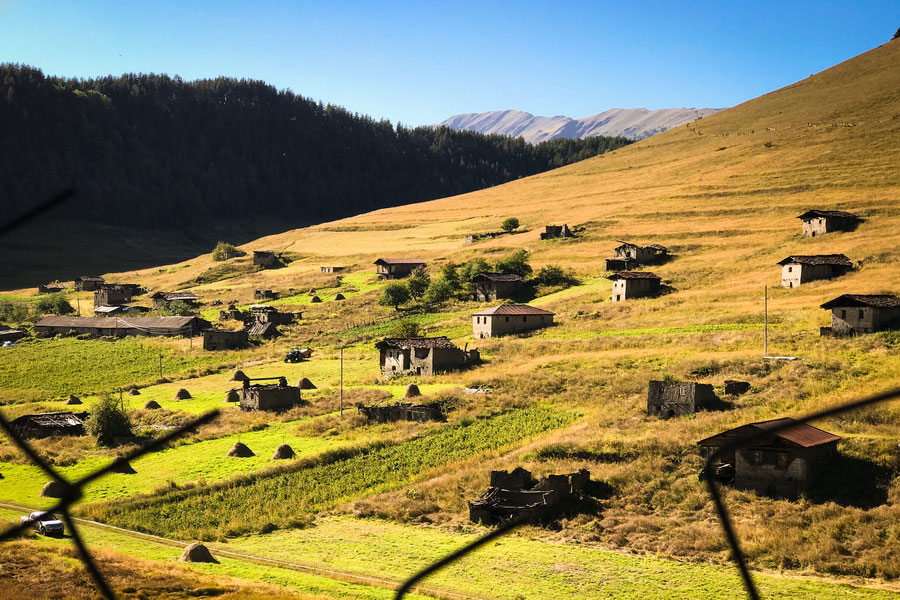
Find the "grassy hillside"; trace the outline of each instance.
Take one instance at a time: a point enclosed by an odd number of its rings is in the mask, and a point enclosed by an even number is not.
[[[728,566],[728,552],[702,481],[696,440],[747,422],[798,415],[900,384],[900,335],[886,332],[849,339],[821,338],[817,330],[831,318],[818,305],[843,293],[900,293],[900,111],[900,41],[895,41],[773,93],[591,160],[480,192],[376,212],[257,240],[243,249],[282,250],[297,258],[287,266],[198,285],[189,284],[219,264],[202,255],[184,263],[110,276],[160,289],[190,287],[203,298],[251,303],[253,289],[295,290],[277,304],[305,313],[283,339],[232,355],[210,355],[171,340],[173,382],[158,383],[138,368],[129,376],[148,386],[147,397],[168,395],[189,375],[200,393],[196,405],[172,406],[176,417],[212,404],[227,387],[228,364],[256,373],[314,374],[321,387],[310,410],[322,428],[295,430],[299,438],[314,434],[386,442],[369,463],[355,454],[327,464],[300,464],[288,474],[261,473],[249,465],[232,484],[209,483],[224,475],[220,469],[198,487],[82,509],[91,515],[154,531],[226,538],[229,544],[258,548],[295,535],[304,538],[298,547],[328,547],[326,514],[341,513],[338,529],[358,531],[381,556],[400,557],[417,546],[414,537],[484,530],[468,522],[467,502],[484,492],[490,469],[523,466],[540,475],[586,468],[604,485],[596,509],[561,521],[559,529],[530,529],[509,545],[518,549],[527,537],[534,549],[482,554],[483,568],[558,575],[563,554],[583,548]],[[806,496],[794,502],[733,490],[725,493],[753,567],[886,587],[885,596],[899,592],[900,408],[896,402],[816,424],[842,437],[839,458]],[[486,306],[458,299],[432,312],[380,307],[371,263],[380,256],[424,258],[435,275],[443,264],[481,257],[493,261],[523,247],[535,268],[554,263],[574,270],[581,284],[538,296],[531,304],[555,311],[558,325],[530,335],[484,340],[472,339],[469,313]],[[481,351],[486,363],[469,371],[380,382],[373,341],[401,321],[416,321],[430,335],[445,335]],[[448,424],[371,426],[352,416],[335,417],[340,346],[344,346],[345,389],[370,403],[414,382],[455,408]],[[746,379],[753,388],[728,410],[663,421],[645,416],[647,380],[667,377],[712,383],[721,395],[724,379]],[[658,298],[612,303],[602,261],[620,240],[667,245],[675,259],[654,269],[671,289]],[[513,408],[581,415],[568,422],[532,429],[488,445],[464,433],[468,418]],[[790,254],[845,253],[858,267],[840,278],[781,289],[779,260]],[[866,218],[856,231],[801,240],[797,215],[811,208],[851,210]],[[8,367],[0,367],[5,386],[26,391],[34,407],[48,405],[58,377],[32,384]],[[509,216],[519,217],[525,231],[465,245],[465,234],[493,231]],[[663,566],[635,558],[635,574],[620,581],[627,598]],[[728,583],[702,584],[703,575],[686,575],[684,597],[715,597]],[[251,418],[226,412],[210,439],[227,438],[247,429]],[[280,362],[281,352],[289,345],[311,345],[316,351],[311,363],[289,367]],[[540,241],[542,225],[566,223],[585,227],[576,239]],[[769,286],[769,354],[797,356],[797,362],[763,360],[763,287]],[[306,478],[351,469],[319,490]],[[343,280],[318,272],[322,264],[350,267]],[[490,386],[495,392],[484,396],[458,393],[464,386]],[[471,579],[440,582],[459,591],[472,590]],[[428,445],[462,436],[445,454]],[[325,303],[309,304],[308,289],[318,289]],[[290,529],[320,519],[310,535]],[[490,597],[517,597],[506,583]],[[555,597],[536,587],[524,597]],[[241,499],[252,508],[240,524]],[[852,598],[870,591],[840,587]],[[338,290],[349,297],[341,303],[330,300]],[[136,484],[121,497],[147,490]],[[834,597],[832,589],[808,597]],[[247,532],[286,529],[247,537]]]

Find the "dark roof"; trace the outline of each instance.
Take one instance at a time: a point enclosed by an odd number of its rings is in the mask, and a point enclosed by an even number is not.
[[[777,264],[784,265],[790,263],[795,263],[813,265],[831,265],[852,267],[853,263],[849,258],[842,254],[829,254],[827,255],[792,255],[778,262]]]
[[[135,329],[152,333],[168,332],[186,330],[193,327],[203,328],[203,324],[209,325],[205,321],[194,316],[136,317],[132,318],[120,317],[82,317],[60,316],[49,316],[36,323],[35,327],[80,328],[91,328],[108,329],[112,328],[129,329]]]
[[[257,322],[248,327],[247,330],[248,335],[261,336],[274,336],[280,334],[275,324],[270,322],[263,323]]]
[[[12,421],[13,426],[27,423],[34,426],[47,427],[78,427],[83,426],[86,413],[77,414],[70,412],[57,412],[53,413],[41,413],[24,415],[17,418]]]
[[[502,305],[471,314],[473,316],[509,315],[552,315],[555,313],[539,308],[533,307],[526,305]]]
[[[821,308],[826,309],[837,307],[857,307],[862,306],[880,308],[895,308],[900,307],[900,299],[896,296],[889,294],[866,295],[862,294],[845,294],[821,305]]]
[[[858,215],[849,212],[832,210],[822,210],[812,209],[798,216],[797,218],[805,220],[820,217],[832,217],[836,218],[859,219]]]
[[[668,250],[666,247],[659,244],[651,244],[647,246],[647,248],[651,248],[659,252],[667,252]]]
[[[491,272],[486,272],[478,275],[472,279],[476,281],[480,279],[492,281],[500,281],[511,282],[524,281],[520,275]]]
[[[460,349],[445,336],[427,338],[423,337],[407,338],[385,338],[374,345],[379,349],[390,347],[405,349],[410,348],[431,348]]]
[[[392,258],[391,258],[379,258],[372,264],[386,264],[384,265],[393,264],[426,264],[426,261],[419,259]]]
[[[96,281],[103,282],[104,278],[103,277],[95,276],[79,276],[81,277],[77,277],[74,281]]]
[[[657,275],[651,272],[629,271],[618,272],[608,276],[607,279],[613,280],[624,279],[653,279],[660,280],[661,278]]]
[[[161,291],[154,293],[151,297],[151,299],[165,299],[166,301],[187,300],[197,300],[198,296],[191,292],[168,292]]]
[[[715,446],[741,439],[791,423],[797,423],[795,425],[774,433],[775,437],[801,447],[808,448],[838,441],[840,437],[805,423],[799,423],[791,418],[781,418],[744,425],[715,435],[697,442],[700,446]]]

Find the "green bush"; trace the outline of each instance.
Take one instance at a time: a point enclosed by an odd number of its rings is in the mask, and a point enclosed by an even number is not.
[[[115,437],[122,436],[130,436],[132,432],[132,424],[124,409],[114,397],[104,394],[93,407],[90,412],[90,417],[87,422],[88,433],[97,437],[98,444],[102,446],[112,446]]]
[[[413,299],[418,300],[422,298],[430,283],[430,279],[423,269],[415,269],[407,279],[406,284],[409,294]]]
[[[75,310],[68,301],[63,293],[53,293],[39,298],[34,304],[36,312],[43,314],[48,314],[63,315],[75,312]]]
[[[403,282],[391,282],[384,287],[378,300],[378,304],[384,306],[391,306],[398,310],[401,305],[409,301],[410,297],[410,293],[408,288]]]
[[[502,222],[501,227],[502,230],[508,233],[511,233],[518,228],[520,224],[518,219],[514,217],[509,217]]]
[[[402,338],[418,337],[420,334],[420,325],[414,321],[404,320],[396,323],[390,330],[387,337]]]
[[[532,272],[532,268],[528,261],[528,252],[525,250],[519,250],[504,258],[498,261],[496,265],[496,270],[501,273],[518,275],[524,278],[529,276]]]
[[[238,255],[238,250],[234,245],[220,240],[215,247],[212,253],[212,260],[217,261],[224,261],[231,257]]]

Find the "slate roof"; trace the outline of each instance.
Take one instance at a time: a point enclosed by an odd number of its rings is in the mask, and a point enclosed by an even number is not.
[[[379,349],[390,347],[403,349],[414,348],[431,348],[460,349],[445,336],[427,338],[423,337],[407,338],[385,338],[374,345]]]
[[[514,274],[509,274],[490,272],[485,272],[474,277],[473,280],[485,279],[490,281],[505,282],[519,282],[524,280],[521,276]]]
[[[398,265],[396,264],[418,264],[425,265],[426,261],[419,259],[391,258],[379,258],[372,264]]]
[[[830,210],[824,210],[812,209],[798,216],[797,218],[804,220],[821,217],[843,218],[852,219],[859,219],[859,216],[853,213],[844,211]]]
[[[198,300],[198,296],[191,292],[168,292],[160,291],[155,293],[150,297],[153,299],[163,299],[167,301],[186,300]]]
[[[526,305],[501,305],[471,314],[474,316],[511,315],[554,315],[554,313],[540,308],[533,307]]]
[[[853,263],[849,258],[842,254],[830,254],[826,255],[791,255],[776,264],[784,265],[789,263],[793,263],[813,265],[830,265],[852,267]]]
[[[78,427],[83,426],[86,413],[77,414],[70,412],[56,412],[54,413],[42,413],[23,415],[13,420],[11,424],[15,426],[23,425],[27,424],[32,426],[45,427]]]
[[[623,272],[618,272],[608,276],[607,279],[613,280],[624,279],[652,279],[661,280],[661,277],[651,272],[631,271],[625,271]]]
[[[280,334],[275,324],[270,322],[266,323],[256,322],[247,328],[248,335],[259,336],[275,336]]]
[[[857,307],[861,306],[879,308],[896,308],[900,307],[900,299],[896,296],[889,294],[866,295],[862,294],[845,294],[821,305],[822,309],[830,309],[836,307]]]
[[[715,435],[697,442],[700,446],[715,446],[730,442],[776,428],[789,423],[797,423],[793,426],[772,434],[777,438],[803,448],[808,448],[822,445],[840,440],[840,437],[807,424],[797,422],[791,418],[787,417],[744,425]]]

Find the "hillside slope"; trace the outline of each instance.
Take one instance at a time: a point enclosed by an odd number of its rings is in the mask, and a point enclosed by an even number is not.
[[[679,108],[650,110],[642,108],[615,108],[594,115],[578,119],[565,116],[544,117],[517,110],[490,111],[481,113],[471,113],[454,115],[439,124],[455,130],[466,130],[489,134],[496,134],[521,137],[532,144],[559,138],[577,139],[595,136],[620,136],[635,140],[646,138],[690,121],[713,114],[721,109],[707,108]]]

